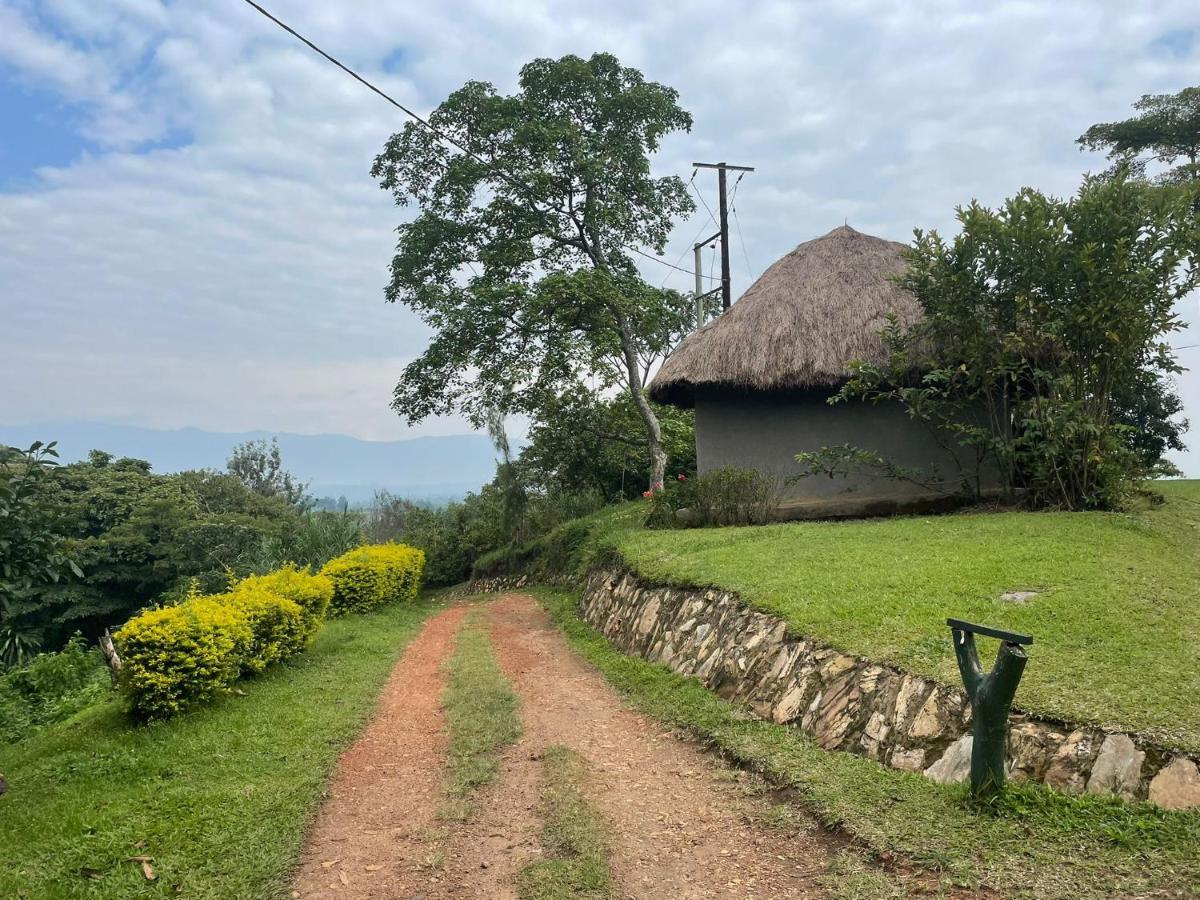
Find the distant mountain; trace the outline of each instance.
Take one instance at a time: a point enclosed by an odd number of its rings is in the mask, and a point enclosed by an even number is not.
[[[311,480],[310,491],[314,496],[346,497],[351,504],[369,501],[377,488],[412,498],[438,501],[457,498],[478,489],[493,477],[496,463],[493,446],[486,436],[479,434],[418,438],[396,441],[367,441],[336,434],[306,435],[260,431],[236,433],[207,432],[199,429],[161,430],[129,426],[74,421],[15,426],[0,425],[0,443],[26,448],[36,440],[57,441],[60,457],[65,463],[84,459],[92,448],[148,460],[158,473],[202,468],[223,469],[234,446],[248,440],[278,438],[284,467],[304,480]]]

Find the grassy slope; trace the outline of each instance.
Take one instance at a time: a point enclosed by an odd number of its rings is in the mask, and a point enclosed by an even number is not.
[[[246,695],[231,697],[178,719],[142,727],[131,727],[115,700],[107,701],[14,747],[0,748],[0,770],[8,779],[9,791],[0,801],[0,896],[17,898],[183,896],[199,898],[262,898],[287,895],[286,879],[310,817],[339,753],[361,729],[395,660],[433,607],[423,602],[330,621],[307,654],[256,679],[238,683]],[[149,883],[129,856],[152,855],[158,880]],[[97,873],[99,881],[84,877],[85,869]]]
[[[785,524],[756,528],[653,532],[640,529],[629,512],[614,513],[601,529],[599,539],[612,544],[637,571],[652,578],[697,585],[714,584],[737,591],[748,603],[784,617],[800,631],[843,650],[959,684],[946,619],[948,615],[1033,634],[1037,640],[1017,698],[1020,707],[1052,717],[1136,731],[1171,746],[1200,750],[1200,481],[1158,484],[1168,503],[1123,514],[1002,512],[844,522]],[[1024,606],[999,601],[1001,591],[1034,589],[1042,593]]]
[[[938,785],[918,775],[894,771],[852,754],[824,752],[797,730],[757,720],[703,688],[699,683],[620,652],[577,617],[575,594],[541,588],[535,592],[575,647],[640,709],[670,726],[682,728],[780,785],[798,788],[806,805],[828,824],[845,829],[878,855],[896,854],[945,873],[960,885],[985,884],[1011,896],[1058,897],[1140,896],[1150,891],[1176,891],[1165,896],[1200,895],[1200,812],[1170,813],[1150,806],[1097,797],[1072,798],[1038,786],[1014,787],[996,809],[975,811],[966,806],[964,787]]]

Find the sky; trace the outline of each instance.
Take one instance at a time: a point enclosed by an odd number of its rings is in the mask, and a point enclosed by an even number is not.
[[[403,364],[421,353],[430,334],[411,312],[382,299],[397,226],[407,216],[368,175],[372,159],[403,119],[397,111],[237,0],[0,0],[0,385],[0,424],[82,419],[155,427],[343,433],[370,440],[465,432],[469,426],[452,416],[409,427],[388,405]],[[756,167],[738,186],[731,256],[734,296],[790,248],[842,224],[905,242],[915,226],[955,232],[954,207],[974,199],[993,206],[1025,185],[1064,196],[1105,163],[1073,142],[1091,123],[1125,118],[1137,97],[1200,84],[1200,4],[1185,2],[782,2],[603,3],[445,0],[439,3],[265,0],[268,9],[422,114],[470,78],[513,91],[521,65],[535,57],[607,51],[678,91],[696,124],[690,133],[671,136],[653,162],[656,173],[692,177],[691,161],[724,161]],[[677,227],[664,260],[689,266],[691,242],[713,230],[704,207]],[[1200,445],[1200,347],[1180,352],[1192,370],[1178,381]],[[645,260],[647,279],[686,290],[691,276]],[[1200,345],[1200,306],[1194,296],[1180,312],[1190,326],[1174,343]],[[702,170],[694,184],[715,206],[715,177]],[[1190,474],[1200,477],[1200,452],[1179,458]]]

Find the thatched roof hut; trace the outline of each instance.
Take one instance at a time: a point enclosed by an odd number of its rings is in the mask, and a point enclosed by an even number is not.
[[[904,269],[903,244],[864,234],[844,225],[819,238],[801,244],[769,268],[728,311],[684,339],[648,386],[653,399],[690,408],[697,386],[722,387],[764,391],[837,387],[846,380],[849,364],[856,359],[881,364],[887,355],[880,333],[892,314],[905,326],[919,319],[920,309],[915,299],[890,279]]]
[[[769,268],[730,309],[683,340],[648,386],[654,400],[696,409],[697,464],[701,475],[729,465],[766,471],[777,478],[784,501],[781,514],[787,517],[875,514],[939,504],[963,484],[966,466],[951,435],[934,433],[895,403],[827,403],[828,397],[846,381],[852,361],[885,362],[887,352],[881,333],[892,315],[904,326],[921,318],[919,303],[892,280],[906,265],[903,245],[842,227],[802,244]],[[801,474],[795,455],[841,444],[873,451],[905,470],[926,473],[921,483],[889,477],[875,470],[854,471],[847,477],[789,478]]]

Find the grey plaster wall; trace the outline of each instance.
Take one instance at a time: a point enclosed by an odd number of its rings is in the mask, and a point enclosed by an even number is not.
[[[795,454],[841,443],[876,451],[899,466],[919,468],[938,477],[952,492],[962,483],[963,470],[973,474],[974,464],[970,451],[956,450],[963,466],[946,447],[955,448],[954,440],[946,437],[944,448],[926,426],[913,420],[896,404],[845,403],[832,406],[825,402],[829,394],[814,392],[761,392],[711,391],[697,393],[695,406],[698,467],[701,474],[730,464],[776,474],[781,480],[802,471],[794,459]],[[913,499],[937,493],[914,484],[862,471],[844,479],[812,476],[782,487],[784,501],[849,501],[878,498]],[[985,479],[984,489],[995,486],[995,479]]]

